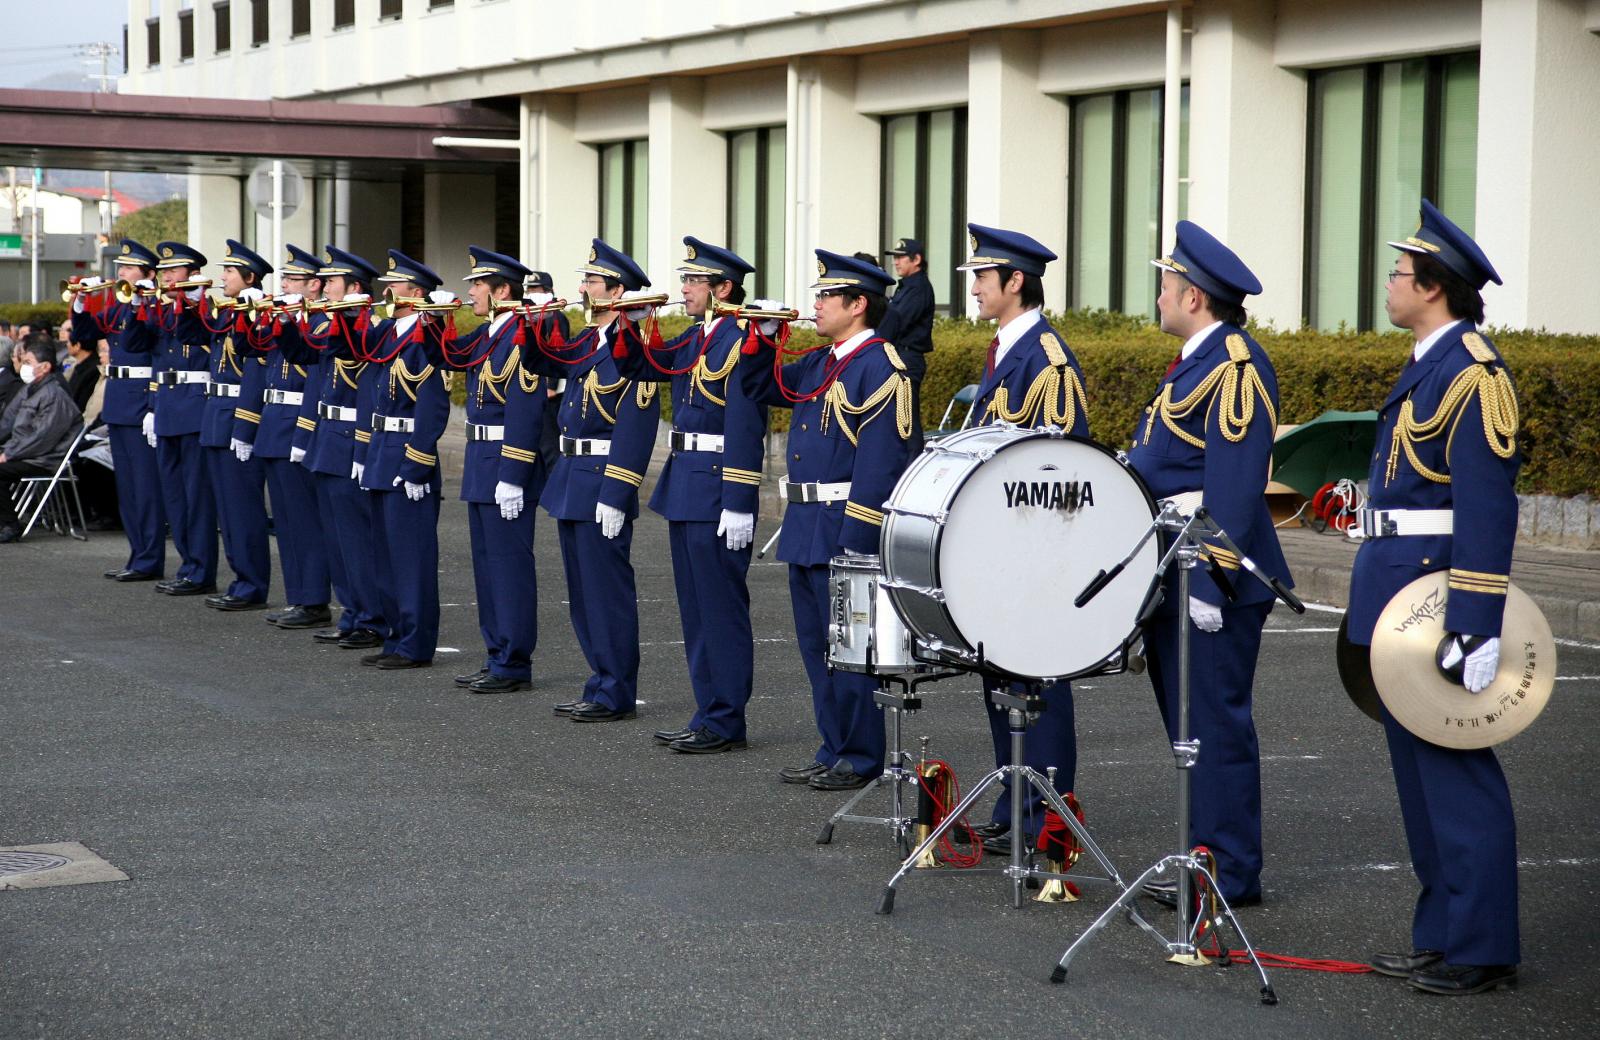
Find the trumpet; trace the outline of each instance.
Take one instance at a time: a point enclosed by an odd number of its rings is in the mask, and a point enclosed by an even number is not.
[[[594,315],[616,311],[623,311],[641,308],[656,308],[668,305],[672,302],[680,304],[684,301],[670,301],[667,294],[663,293],[654,295],[614,300],[585,298],[584,314],[586,326],[594,326]]]
[[[75,279],[62,279],[59,284],[61,293],[61,298],[64,303],[71,303],[77,294],[97,293],[116,289],[122,283],[105,281],[93,286],[87,286]]]
[[[449,303],[433,303],[425,297],[417,297],[401,296],[393,286],[385,289],[382,302],[377,305],[376,312],[380,318],[392,319],[397,309],[408,307],[419,313],[452,313],[471,304],[459,300]]]
[[[713,298],[710,302],[710,312],[708,318],[731,316],[753,320],[773,320],[787,323],[800,320],[801,316],[797,309],[764,310],[749,308]]]
[[[281,302],[281,298],[275,297],[267,297],[244,304],[252,320],[267,316],[302,312],[305,308],[306,301],[303,299],[296,304],[288,305]]]
[[[358,309],[372,306],[371,300],[355,300],[351,301],[343,300],[334,301],[326,300],[318,300],[303,302],[303,310],[307,312],[318,313]]]
[[[565,310],[569,306],[568,301],[561,299],[555,299],[543,304],[534,304],[521,300],[507,300],[491,300],[491,315],[507,312],[514,312],[527,316],[532,316]]]
[[[209,289],[213,284],[213,280],[208,278],[199,278],[190,280],[177,282],[169,285],[162,285],[159,291],[163,293],[184,292],[195,289]]]
[[[236,308],[240,306],[240,301],[236,298],[227,296],[221,289],[209,289],[205,295],[215,311],[225,308]]]
[[[140,287],[125,279],[115,282],[115,295],[118,301],[125,304],[130,304],[141,297],[152,299],[157,298],[160,294],[158,289]]]

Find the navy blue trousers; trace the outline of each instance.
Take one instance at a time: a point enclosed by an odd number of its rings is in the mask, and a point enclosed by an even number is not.
[[[1252,712],[1253,682],[1262,631],[1272,603],[1223,608],[1224,627],[1216,633],[1204,633],[1190,623],[1190,738],[1200,741],[1199,759],[1191,772],[1191,845],[1206,845],[1216,856],[1220,891],[1228,901],[1261,894],[1260,872],[1263,866],[1259,752]],[[1165,613],[1152,620],[1145,633],[1148,667],[1169,740],[1177,740],[1179,676],[1178,663],[1179,616]]]
[[[485,665],[494,676],[520,680],[531,680],[531,657],[537,645],[537,575],[533,544],[535,510],[526,505],[515,520],[504,520],[497,504],[470,502],[468,506],[470,540],[480,629],[486,649]]]
[[[175,576],[202,585],[215,584],[218,559],[218,532],[216,504],[211,491],[204,452],[197,433],[158,437],[156,451],[164,509],[174,546],[180,556],[180,564]]]
[[[120,517],[130,548],[126,569],[164,576],[166,563],[166,522],[156,450],[149,445],[139,426],[108,425]]]
[[[401,488],[383,492],[369,492],[377,515],[372,534],[378,561],[377,575],[383,613],[390,626],[383,652],[431,662],[437,649],[439,618],[437,522],[440,508],[439,482],[436,478],[427,494],[419,501],[411,501]]]
[[[747,574],[753,550],[749,545],[741,550],[729,550],[714,521],[669,521],[669,534],[675,586],[685,642],[685,652],[697,708],[687,728],[707,728],[727,740],[746,740],[745,708],[752,694],[754,657]]]
[[[1043,691],[1046,708],[1029,728],[1024,738],[1024,764],[1046,777],[1048,766],[1057,768],[1053,787],[1063,794],[1073,790],[1076,766],[1075,717],[1070,681],[1048,684]],[[997,710],[988,695],[993,684],[985,683],[985,702],[997,767],[1011,764],[1009,710]],[[1031,790],[1024,791],[1024,806],[1028,816],[1024,823],[1024,832],[1035,837],[1043,825],[1044,800]],[[1002,781],[1001,795],[991,814],[991,821],[1009,826],[1011,822],[1011,778],[1008,774]],[[1026,685],[1011,682],[1009,692],[1024,693]]]
[[[1520,963],[1516,837],[1512,804],[1505,776],[1492,749],[1461,750],[1439,747],[1412,735],[1383,710],[1384,724],[1413,867],[1422,886],[1414,912],[1412,935],[1413,948],[1443,951],[1448,964],[1496,965]]]
[[[630,558],[633,520],[626,520],[617,538],[605,539],[597,522],[557,520],[557,526],[567,584],[571,621],[590,671],[580,699],[601,704],[614,711],[630,712],[636,709],[640,653],[636,586]]]
[[[320,533],[334,594],[343,609],[337,627],[346,634],[359,628],[385,634],[376,582],[369,496],[348,476],[313,473]]]
[[[271,574],[271,558],[266,509],[265,464],[258,456],[241,463],[230,448],[209,447],[205,450],[210,483],[221,528],[223,550],[236,579],[226,589],[229,594],[260,603],[268,599]]]
[[[814,714],[821,739],[815,762],[831,767],[843,760],[858,776],[875,777],[883,772],[885,752],[885,723],[883,713],[873,702],[873,693],[879,686],[878,680],[869,675],[828,668],[827,653],[832,593],[828,565],[789,565],[791,599],[795,619],[797,642],[812,690]]]
[[[264,462],[278,545],[286,602],[291,605],[324,606],[330,602],[328,556],[323,542],[314,475],[302,465],[290,462],[287,458],[267,458]]]

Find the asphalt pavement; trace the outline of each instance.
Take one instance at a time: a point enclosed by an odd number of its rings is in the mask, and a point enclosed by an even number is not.
[[[1086,887],[1082,902],[1013,908],[1004,882],[945,869],[908,878],[889,917],[873,913],[898,857],[882,828],[841,825],[831,846],[814,843],[819,825],[844,798],[777,783],[775,770],[810,758],[816,738],[791,624],[784,566],[766,560],[752,567],[757,673],[749,751],[695,758],[653,747],[650,731],[683,723],[692,708],[662,520],[646,515],[634,537],[644,649],[639,720],[579,727],[552,716],[550,704],[573,697],[586,673],[567,618],[554,525],[539,518],[540,637],[533,692],[487,698],[458,692],[449,679],[481,663],[463,506],[449,500],[441,517],[442,650],[431,670],[382,674],[250,613],[228,615],[99,577],[126,553],[115,533],[80,543],[45,533],[0,549],[0,847],[78,841],[127,874],[129,881],[0,892],[0,1038],[821,1037],[1164,1037],[1193,1032],[1234,1038],[1592,1036],[1600,1001],[1595,988],[1599,770],[1585,735],[1600,731],[1600,646],[1565,641],[1554,700],[1535,726],[1501,749],[1518,813],[1524,965],[1518,988],[1460,1000],[1422,996],[1393,978],[1274,970],[1279,1005],[1265,1008],[1246,969],[1175,967],[1143,932],[1117,920],[1079,955],[1064,986],[1048,982],[1053,963],[1110,899],[1108,887]],[[1264,906],[1240,911],[1250,937],[1264,952],[1355,960],[1407,945],[1414,888],[1381,731],[1349,705],[1334,673],[1335,611],[1270,617],[1256,688],[1267,840]],[[1077,786],[1092,833],[1127,878],[1172,849],[1174,770],[1146,677],[1126,674],[1076,683],[1081,764]],[[926,688],[925,708],[905,724],[970,785],[992,764],[976,682],[957,678]]]

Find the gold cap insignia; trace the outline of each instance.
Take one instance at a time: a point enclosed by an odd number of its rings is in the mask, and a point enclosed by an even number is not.
[[[322,257],[323,262],[326,264],[331,264],[335,261],[330,251],[325,251]]]
[[[122,246],[121,253],[123,255],[127,255],[131,253],[131,246],[125,242]]]
[[[477,264],[477,259],[473,252],[469,250],[468,257],[468,263],[469,267],[475,267]]]
[[[906,242],[903,238],[897,240],[895,249],[902,251],[906,249]]]
[[[396,261],[392,256],[388,258],[388,269],[393,271],[396,267]]]
[[[692,260],[697,259],[697,252],[695,247],[692,244],[687,246],[687,259]]]
[[[976,253],[978,250],[978,240],[975,234],[969,232],[969,245],[971,252]]]
[[[168,246],[162,249],[162,256],[165,258],[171,258],[174,254],[172,247]]]
[[[589,255],[589,261],[593,262],[597,260],[598,256],[596,248],[592,246]]]
[[[825,262],[819,259],[817,262],[818,276],[823,278],[827,273],[827,266]]]

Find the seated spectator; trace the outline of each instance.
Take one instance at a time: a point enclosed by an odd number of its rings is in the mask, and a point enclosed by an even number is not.
[[[15,484],[21,478],[48,474],[60,463],[78,432],[82,418],[55,366],[55,343],[48,331],[31,335],[20,347],[19,376],[25,385],[6,412],[11,427],[0,446],[0,543],[16,542],[22,530],[12,497]]]
[[[98,355],[83,345],[69,338],[66,349],[70,361],[66,369],[66,384],[69,395],[85,417],[89,418],[88,405],[102,378]]]
[[[0,319],[0,351],[8,351],[15,341],[15,330],[12,323],[7,320]]]
[[[106,382],[103,378],[97,383],[88,403],[84,409],[85,423],[89,431],[73,462],[78,479],[80,499],[85,512],[87,529],[91,531],[121,530],[120,515],[114,475],[114,462],[110,448],[108,431],[101,417]],[[100,339],[97,344],[98,364],[103,372],[110,363],[110,347],[108,339]]]
[[[11,343],[0,344],[0,416],[3,416],[9,404],[22,389],[23,385],[15,370],[15,352]]]

